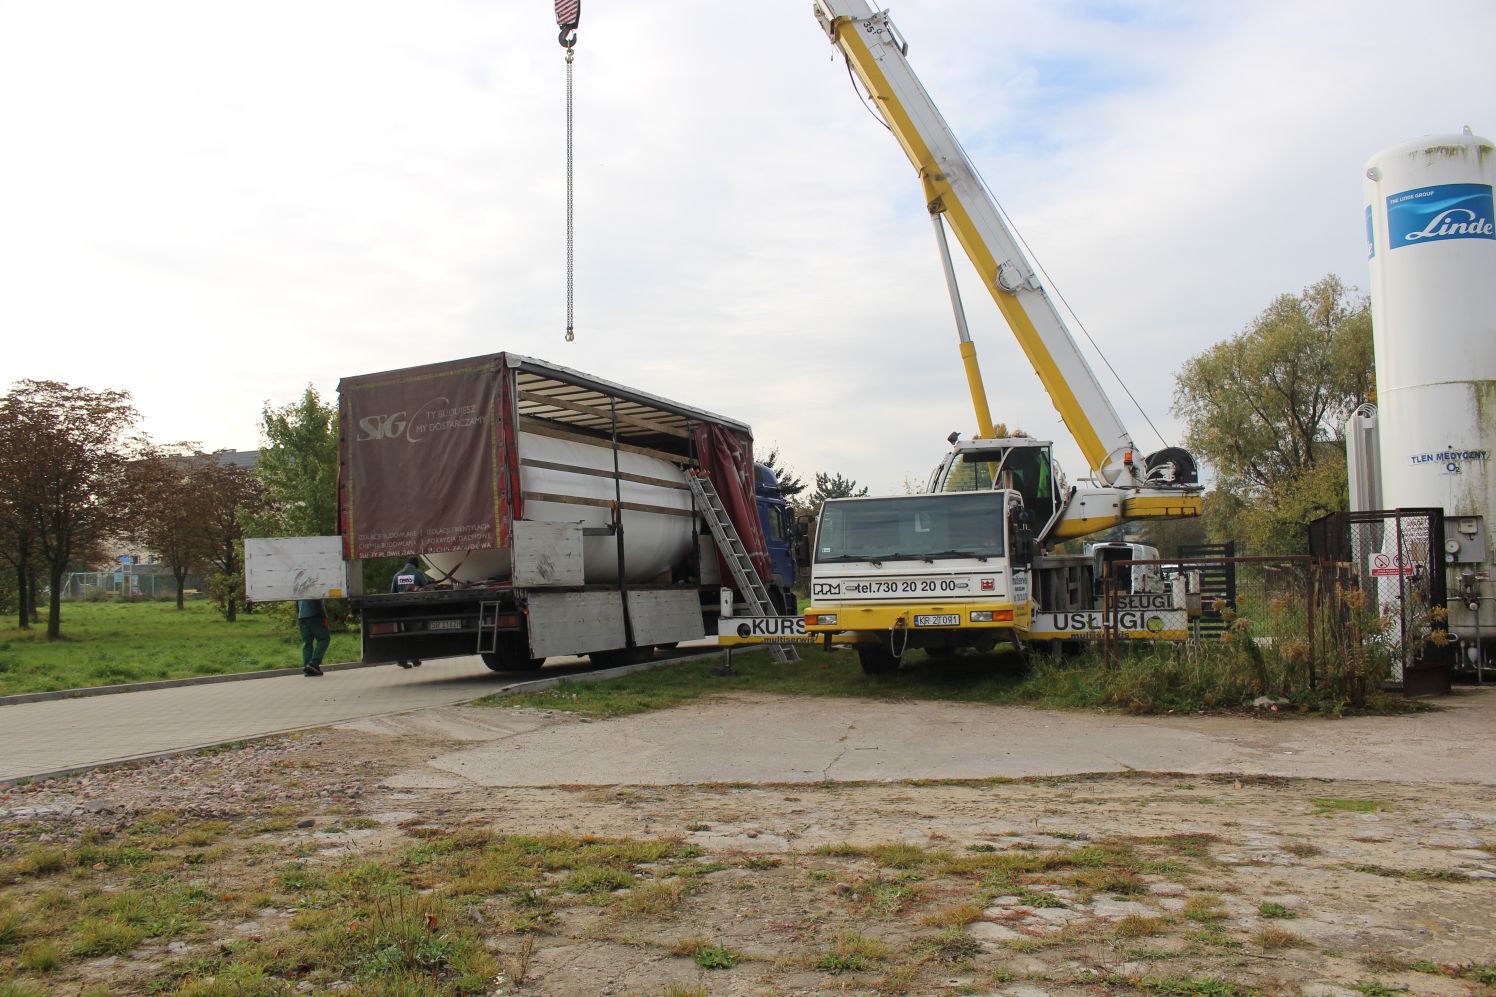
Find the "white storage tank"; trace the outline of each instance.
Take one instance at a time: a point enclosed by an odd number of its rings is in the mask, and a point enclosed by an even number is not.
[[[1496,146],[1466,129],[1463,134],[1433,135],[1387,149],[1368,160],[1364,182],[1377,384],[1377,427],[1380,439],[1381,504],[1384,508],[1439,507],[1445,510],[1451,629],[1465,641],[1496,636],[1490,554],[1496,547],[1496,374],[1496,209],[1492,205],[1496,178]],[[1472,580],[1479,590],[1479,619],[1459,596],[1462,576],[1468,594]]]
[[[683,471],[671,462],[624,450],[618,454],[619,486],[624,507],[625,568],[630,584],[651,581],[685,559],[690,552],[695,523],[692,498]],[[521,486],[526,495],[556,496],[555,502],[526,498],[523,517],[532,522],[581,523],[586,527],[607,528],[613,515],[609,509],[593,504],[568,503],[560,499],[575,498],[612,502],[615,498],[614,453],[606,444],[592,445],[519,432]],[[508,578],[512,571],[510,550],[485,549],[472,551],[425,555],[426,562],[442,576],[469,582]],[[583,538],[584,580],[590,584],[618,582],[617,539],[612,535],[596,535]],[[677,510],[677,515],[626,508],[631,505]]]

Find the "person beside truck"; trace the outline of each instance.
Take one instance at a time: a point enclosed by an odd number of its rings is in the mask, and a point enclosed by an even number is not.
[[[411,555],[406,562],[393,576],[390,593],[401,593],[413,591],[430,584],[430,578],[419,568],[416,555]],[[421,666],[422,662],[419,658],[398,659],[398,665],[404,669]]]

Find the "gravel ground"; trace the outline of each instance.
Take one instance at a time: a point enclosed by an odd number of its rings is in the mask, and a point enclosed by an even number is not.
[[[1022,779],[617,786],[460,785],[429,764],[476,738],[481,723],[528,728],[549,718],[531,711],[462,711],[383,735],[369,726],[330,729],[0,790],[0,866],[35,845],[121,840],[150,815],[270,829],[216,838],[200,880],[221,896],[220,911],[197,934],[144,939],[127,953],[63,959],[60,969],[24,977],[41,992],[172,993],[190,961],[294,936],[302,908],[290,901],[255,907],[285,860],[330,873],[373,861],[400,868],[402,854],[456,834],[561,835],[676,842],[700,869],[669,911],[630,908],[628,897],[646,886],[590,898],[565,893],[563,872],[547,874],[542,887],[554,902],[544,926],[524,935],[504,927],[518,900],[499,893],[471,907],[466,915],[504,971],[484,992],[511,994],[991,993],[1004,995],[1146,993],[1347,995],[1385,993],[1492,995],[1496,957],[1496,787],[1476,785],[1140,774]],[[989,887],[951,869],[987,856],[1021,863],[1045,855],[1061,872],[1034,874],[1022,889]],[[0,906],[53,884],[106,897],[131,881],[100,866],[1,889]],[[357,978],[285,981],[287,992],[364,992]],[[653,889],[674,888],[667,862],[636,868]],[[1127,868],[1090,868],[1108,848],[1128,853]],[[708,941],[732,956],[718,965],[701,955]],[[0,975],[19,958],[0,941]]]

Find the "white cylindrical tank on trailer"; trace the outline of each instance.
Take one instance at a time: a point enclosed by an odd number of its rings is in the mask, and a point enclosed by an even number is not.
[[[1464,572],[1491,573],[1491,553],[1496,551],[1496,356],[1496,209],[1492,205],[1496,178],[1496,146],[1466,129],[1463,134],[1429,136],[1384,150],[1368,160],[1364,181],[1374,337],[1383,506],[1387,508],[1440,507],[1453,522],[1447,530],[1445,559],[1449,568],[1450,626],[1465,641],[1473,639],[1478,625],[1487,640],[1496,634],[1496,595],[1489,580],[1481,582],[1479,619],[1456,597]]]
[[[633,583],[647,582],[672,568],[689,554],[695,527],[692,498],[682,470],[666,460],[621,450],[618,459],[622,503],[676,512],[652,512],[626,507],[621,514],[624,528],[626,581]],[[519,432],[521,488],[525,494],[610,502],[615,501],[614,453],[606,443],[593,445]],[[426,555],[428,564],[442,574],[466,582],[508,578],[512,570],[509,549],[486,549]],[[600,505],[539,500],[527,497],[522,508],[525,520],[561,523],[581,523],[586,527],[606,528],[611,522],[611,510]],[[616,583],[618,579],[617,539],[614,535],[584,536],[583,561],[586,583]]]

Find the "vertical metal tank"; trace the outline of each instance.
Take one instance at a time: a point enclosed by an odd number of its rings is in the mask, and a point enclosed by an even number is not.
[[[1450,627],[1469,647],[1478,639],[1489,647],[1496,630],[1491,554],[1496,551],[1496,323],[1496,211],[1492,202],[1496,179],[1496,146],[1466,129],[1463,134],[1429,136],[1384,150],[1368,160],[1364,182],[1377,384],[1382,500],[1385,508],[1440,507],[1445,510]]]

